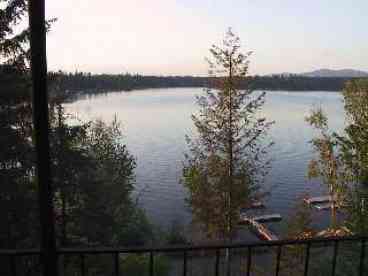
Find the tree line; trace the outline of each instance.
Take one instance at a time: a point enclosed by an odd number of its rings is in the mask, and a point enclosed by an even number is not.
[[[236,239],[240,214],[255,201],[265,197],[260,186],[270,167],[267,151],[272,144],[266,137],[273,122],[260,115],[267,94],[254,95],[253,90],[261,89],[300,90],[310,82],[318,90],[344,90],[343,94],[348,123],[343,135],[338,135],[328,128],[328,120],[321,110],[314,111],[306,120],[319,131],[312,144],[317,154],[309,167],[310,177],[318,177],[328,186],[331,197],[337,197],[336,203],[347,210],[347,219],[344,224],[350,231],[359,234],[367,234],[367,196],[364,188],[368,178],[367,122],[368,106],[367,98],[368,84],[366,80],[352,80],[343,87],[344,79],[339,79],[341,89],[332,88],[336,83],[333,79],[290,76],[250,77],[248,71],[250,53],[241,53],[239,38],[229,30],[221,47],[213,46],[210,50],[209,77],[147,77],[136,75],[106,75],[50,73],[49,78],[50,100],[49,105],[52,184],[52,194],[58,247],[88,246],[134,246],[151,244],[157,237],[143,210],[137,205],[132,195],[135,188],[135,171],[136,161],[124,143],[118,120],[109,124],[99,121],[69,123],[70,117],[64,113],[63,105],[70,91],[127,90],[141,88],[164,87],[206,87],[206,94],[197,98],[199,114],[191,116],[198,135],[187,137],[189,151],[185,158],[182,183],[188,190],[187,202],[192,211],[194,224],[199,228],[202,235],[200,239],[231,241]],[[27,1],[6,1],[5,8],[1,10],[0,41],[0,53],[4,61],[0,68],[0,143],[2,147],[0,154],[0,214],[4,227],[0,227],[0,248],[31,248],[39,246],[39,232],[37,196],[37,179],[35,175],[35,155],[30,82],[28,36],[27,30],[15,33],[15,28],[26,13]],[[126,275],[143,275],[148,271],[146,255],[122,257],[121,264]],[[294,217],[290,228],[291,238],[304,238],[314,236],[304,234],[310,230],[310,218],[304,209]],[[108,274],[112,268],[109,262],[100,257],[88,263],[89,271],[95,275]],[[73,258],[61,259],[63,274],[72,275],[78,266]],[[298,269],[303,267],[298,249],[290,247],[286,253],[294,264],[293,269]],[[29,260],[18,266],[28,275],[37,275],[37,261]],[[157,255],[155,262],[157,275],[167,275],[167,267],[164,259]],[[226,251],[227,274],[231,269],[231,251]],[[7,274],[7,260],[1,260],[0,274]],[[330,235],[334,235],[339,226],[333,219]],[[168,239],[174,242],[186,242],[173,234]],[[331,214],[335,216],[335,204]]]
[[[64,90],[73,92],[77,91],[80,92],[119,91],[127,91],[136,89],[157,88],[194,87],[210,87],[214,82],[212,77],[180,76],[147,76],[136,74],[96,74],[79,72],[71,73],[60,72],[50,72],[50,78],[58,80],[60,87]],[[247,76],[239,80],[239,86],[242,90],[250,87],[254,90],[275,90],[298,91],[342,91],[345,82],[352,78],[335,78],[313,77],[306,77],[295,75],[273,75],[271,76]]]

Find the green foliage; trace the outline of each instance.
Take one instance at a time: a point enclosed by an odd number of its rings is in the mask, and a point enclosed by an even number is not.
[[[97,121],[86,123],[69,124],[70,117],[65,114],[62,104],[65,94],[56,78],[50,78],[50,92],[51,96],[49,104],[50,124],[49,134],[51,151],[50,160],[54,209],[55,214],[58,246],[68,247],[88,245],[119,246],[143,245],[152,240],[152,228],[144,214],[132,199],[131,194],[134,188],[135,179],[134,174],[135,160],[124,144],[119,124],[116,120],[110,125]],[[29,71],[29,33],[27,29],[21,30],[19,23],[26,19],[27,7],[27,0],[0,0],[0,78],[0,141],[1,145],[0,158],[0,182],[2,186],[0,193],[0,215],[3,227],[0,228],[0,249],[39,248],[39,226],[37,194],[37,181],[35,174],[32,116]],[[36,260],[26,260],[16,268],[19,274],[35,275],[37,264]],[[71,258],[66,257],[61,260],[61,269],[67,274],[80,264]],[[95,262],[104,272],[108,271],[112,264],[101,259]],[[8,266],[0,260],[0,275],[7,275]],[[47,30],[52,20],[46,23]]]
[[[150,259],[148,255],[131,254],[124,258],[121,263],[122,263],[121,268],[123,272],[124,270],[124,275],[131,276],[139,275],[142,276],[148,276],[150,267],[149,264]],[[169,275],[169,262],[167,257],[160,255],[155,255],[154,260],[154,275],[160,276],[164,276]]]
[[[51,120],[50,137],[52,152],[52,166],[54,189],[54,202],[57,221],[57,226],[59,241],[63,247],[75,244],[113,246],[143,245],[153,239],[152,228],[143,211],[138,208],[131,198],[131,194],[134,188],[134,170],[136,165],[135,160],[124,145],[120,125],[116,119],[109,125],[99,121],[70,125],[66,124],[69,117],[65,115],[61,104],[55,104],[50,115]]]
[[[143,210],[134,205],[130,208],[131,214],[124,220],[126,221],[121,222],[121,227],[116,229],[116,244],[124,246],[142,246],[150,244],[156,240],[156,234],[154,231],[154,227],[148,220]]]
[[[368,231],[367,227],[368,215],[366,204],[368,197],[367,191],[368,175],[368,102],[368,79],[362,79],[360,80],[354,80],[347,83],[343,92],[347,126],[346,125],[344,135],[340,136],[336,135],[338,142],[341,147],[341,155],[350,176],[351,187],[348,194],[348,212],[347,225],[352,232],[357,234],[366,235]]]
[[[284,238],[291,240],[298,239],[306,239],[314,237],[315,232],[312,226],[312,221],[311,210],[307,204],[302,200],[306,195],[305,196],[298,198],[294,207],[292,208],[293,212],[289,217],[287,221],[286,228],[286,235]],[[282,256],[280,266],[282,273],[281,275],[303,275],[305,259],[305,246],[295,245],[292,245],[283,247],[282,252]]]
[[[25,19],[27,12],[27,0],[20,0],[16,1],[12,0],[1,0],[2,7],[0,10],[0,56],[5,59],[7,64],[11,64],[19,69],[25,69],[27,66],[29,55],[29,33],[27,29],[24,29],[19,32],[15,31],[17,26]]]
[[[368,183],[368,103],[368,80],[364,79],[352,81],[347,83],[343,93],[344,99],[344,106],[346,114],[346,119],[347,125],[344,136],[338,136],[339,142],[341,144],[343,157],[352,174],[355,175],[357,181],[362,184]]]
[[[189,196],[187,200],[192,209],[195,224],[201,225],[204,233],[210,238],[227,239],[232,237],[240,215],[240,208],[258,196],[259,184],[267,171],[269,163],[263,159],[269,144],[261,145],[271,124],[265,118],[259,117],[257,113],[265,102],[265,94],[253,95],[251,89],[239,89],[240,81],[247,76],[250,51],[244,55],[240,51],[240,40],[229,30],[221,48],[214,45],[210,50],[213,59],[208,59],[210,76],[213,81],[210,86],[211,88],[205,90],[205,95],[197,97],[197,102],[200,108],[199,115],[191,115],[198,135],[192,138],[187,138],[190,152],[186,157],[183,173],[183,183],[189,191]]]
[[[308,174],[309,178],[320,178],[323,183],[327,186],[329,192],[329,196],[335,200],[332,201],[331,216],[331,224],[332,228],[337,227],[336,223],[336,211],[337,205],[341,206],[346,198],[346,190],[348,185],[349,177],[347,173],[345,163],[340,154],[340,148],[336,138],[336,135],[329,130],[328,120],[321,108],[313,109],[310,116],[306,118],[306,121],[319,132],[318,136],[312,139],[311,143],[315,152],[316,152],[318,157],[310,161],[308,168]]]
[[[323,112],[322,108],[318,108],[315,110],[313,110],[312,114],[308,117],[306,117],[306,121],[312,126],[319,130],[325,131],[328,130],[328,119],[324,113]]]
[[[64,90],[80,93],[104,93],[107,91],[127,91],[135,89],[156,88],[185,87],[208,87],[215,80],[211,77],[177,76],[152,76],[124,73],[126,74],[94,74],[87,72],[77,72],[73,73],[59,72],[52,72],[50,75],[51,79],[56,77],[60,79],[60,87]],[[247,89],[251,85],[251,89],[258,90],[302,91],[341,91],[344,87],[344,83],[352,78],[336,78],[314,77],[307,77],[296,75],[285,76],[283,75],[274,75],[272,76],[248,76],[239,80],[239,88]]]
[[[183,225],[178,221],[173,221],[169,230],[166,234],[165,240],[168,245],[179,245],[188,244],[188,241],[185,235],[185,230]]]
[[[3,218],[2,226],[0,230],[0,248],[7,248],[37,246],[37,226],[34,225],[37,220],[37,203],[35,199],[37,194],[32,178],[34,168],[33,159],[34,161],[33,147],[31,142],[32,132],[32,115],[30,102],[29,86],[26,77],[15,68],[11,66],[0,66],[0,142],[1,146],[0,155],[0,182],[2,186],[0,193],[0,217]]]
[[[366,187],[353,187],[349,193],[349,203],[347,207],[348,215],[346,221],[346,226],[355,234],[365,236],[368,232],[368,192]]]
[[[114,121],[110,126],[98,121],[68,125],[70,118],[66,115],[60,102],[52,97],[50,104],[50,129],[51,163],[58,244],[62,246],[85,245],[142,245],[153,240],[152,227],[143,213],[132,199],[131,194],[134,188],[134,177],[135,161],[123,143],[123,138],[118,122]],[[0,84],[4,89],[1,94],[0,101],[0,128],[1,132],[0,139],[4,150],[0,151],[0,179],[3,186],[0,195],[1,217],[6,219],[0,231],[0,244],[1,248],[28,247],[38,247],[37,181],[34,176],[34,167],[32,118],[28,94],[29,88],[22,73],[10,66],[1,67]]]
[[[125,276],[150,276],[150,258],[149,254],[135,254],[119,254],[119,265],[120,273]],[[110,275],[114,275],[114,259],[112,254],[100,254],[98,255],[86,255],[85,260],[86,274],[91,276]],[[168,276],[170,268],[170,257],[159,254],[154,254],[153,265],[154,276]],[[60,262],[67,263],[67,266],[61,270],[61,275],[80,275],[80,259],[74,256],[60,257]]]
[[[115,121],[110,125],[105,125],[102,121],[97,121],[90,124],[86,140],[84,145],[90,157],[94,160],[93,173],[93,181],[87,183],[82,187],[83,191],[81,199],[83,202],[84,206],[80,219],[85,221],[81,223],[83,228],[82,232],[86,234],[91,242],[99,241],[103,245],[112,245],[112,242],[119,243],[119,238],[115,235],[126,219],[132,212],[132,203],[130,196],[133,188],[135,161],[122,143],[122,136],[119,128],[119,124]],[[98,221],[100,223],[92,227],[88,222]]]
[[[1,219],[0,238],[0,248],[6,249],[38,247],[39,245],[37,191],[34,179],[34,155],[32,141],[32,117],[29,76],[26,71],[27,56],[25,55],[23,47],[28,41],[23,31],[15,34],[15,27],[25,18],[26,8],[26,3],[22,0],[15,1],[1,0],[0,5],[0,142],[1,146],[0,155],[0,181],[1,185],[0,198],[0,215]],[[6,270],[8,266],[2,263],[9,260],[2,260],[0,266],[0,275],[7,275]],[[26,264],[28,271],[32,269],[34,262],[30,261]]]
[[[368,180],[368,130],[368,80],[361,79],[347,82],[343,92],[345,113],[346,117],[346,126],[342,135],[330,131],[328,127],[328,121],[322,110],[318,109],[313,112],[311,116],[307,118],[307,122],[318,130],[320,135],[311,141],[315,150],[318,154],[318,158],[311,161],[309,165],[309,177],[320,177],[325,184],[329,186],[330,194],[338,200],[344,201],[344,207],[348,214],[346,224],[353,233],[363,234],[367,233],[367,213],[366,209],[367,193],[364,186]]]
[[[28,28],[22,28],[21,23],[27,20],[28,6],[28,0],[1,0],[0,15],[0,56],[5,63],[13,66],[19,70],[28,71],[30,56],[30,49],[29,44],[30,36],[30,32]],[[45,22],[46,31],[49,31],[52,24],[57,19],[53,18]]]
[[[286,239],[295,239],[299,238],[301,239],[313,236],[314,230],[312,226],[312,216],[310,207],[303,201],[304,196],[297,199],[297,202],[293,208],[294,211],[288,219],[287,224]]]

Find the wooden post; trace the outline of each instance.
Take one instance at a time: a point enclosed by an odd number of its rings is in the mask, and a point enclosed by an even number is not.
[[[36,171],[38,186],[40,219],[41,229],[41,255],[42,271],[44,276],[58,276],[54,218],[51,187],[50,166],[49,133],[48,102],[47,83],[46,41],[45,14],[45,0],[29,0],[29,21],[30,29],[31,63],[33,90],[33,117],[36,153],[37,154],[36,163],[37,166]]]

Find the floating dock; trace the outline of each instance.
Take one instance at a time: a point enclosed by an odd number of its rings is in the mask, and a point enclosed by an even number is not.
[[[273,214],[269,215],[265,215],[251,218],[257,222],[261,222],[259,223],[266,222],[271,222],[278,221],[282,220],[282,218],[280,214]]]
[[[312,204],[327,203],[332,202],[333,200],[331,196],[318,196],[320,197],[316,197],[304,198],[304,200],[307,204],[312,205]]]
[[[265,208],[265,206],[263,202],[259,201],[254,201],[252,202],[248,205],[244,205],[243,208],[245,210],[257,209],[261,209]]]
[[[263,239],[269,241],[276,241],[280,239],[273,233],[273,232],[268,229],[262,224],[252,219],[248,219],[248,222],[252,227],[258,236],[259,236]]]
[[[244,215],[241,215],[241,218],[240,223],[244,223],[249,224],[256,233],[259,236],[263,239],[269,241],[275,241],[280,239],[275,234],[262,224],[259,222],[265,222],[278,221],[282,219],[281,215],[277,214],[272,214],[274,215],[267,215],[250,218]]]
[[[265,206],[263,202],[259,201],[256,201],[252,202],[252,203],[250,207],[252,209],[258,209],[265,208]]]
[[[247,215],[243,214],[241,214],[241,222],[243,222],[247,223],[251,220],[255,221],[259,223],[276,222],[282,220],[282,216],[279,214],[262,215],[260,216],[248,217]]]
[[[312,206],[318,210],[327,210],[332,209],[332,203],[327,203],[323,204],[316,204]],[[339,209],[342,210],[340,209],[347,206],[344,204],[341,205],[335,204],[335,209]]]
[[[324,203],[326,204],[318,204],[313,206],[315,209],[316,207],[316,209],[321,211],[322,210],[328,210],[332,208],[332,204],[328,203]]]
[[[330,203],[327,203],[323,204],[318,204],[313,206],[318,210],[327,210],[332,209],[332,204]],[[336,204],[335,206],[336,210],[338,207]]]

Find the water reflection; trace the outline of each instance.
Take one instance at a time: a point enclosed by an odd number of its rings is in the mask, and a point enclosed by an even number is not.
[[[116,114],[118,119],[122,122],[127,144],[129,149],[137,159],[138,165],[136,172],[137,180],[137,195],[140,203],[154,222],[160,225],[168,225],[175,220],[179,220],[187,224],[190,220],[190,214],[184,202],[185,192],[183,188],[179,183],[182,171],[182,165],[183,155],[186,149],[185,136],[193,131],[190,115],[197,110],[194,97],[202,93],[201,88],[156,89],[95,95],[88,97],[83,96],[74,102],[66,105],[67,112],[77,115],[80,119],[85,120],[99,118],[110,122]],[[315,133],[303,120],[313,106],[322,106],[330,119],[329,123],[332,129],[341,130],[344,123],[343,107],[341,94],[336,92],[278,92],[267,92],[266,102],[263,112],[267,117],[275,122],[270,134],[275,144],[270,153],[273,160],[273,166],[264,186],[271,190],[271,194],[266,203],[267,209],[285,216],[289,214],[295,204],[295,200],[302,194],[319,195],[324,192],[324,188],[316,181],[309,181],[306,177],[306,166],[312,155],[311,147],[308,143]],[[314,214],[321,221],[328,217],[328,212]],[[283,224],[275,225],[276,230],[281,231]]]

